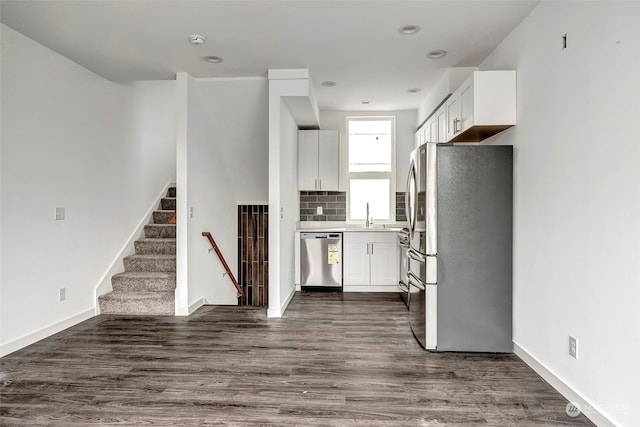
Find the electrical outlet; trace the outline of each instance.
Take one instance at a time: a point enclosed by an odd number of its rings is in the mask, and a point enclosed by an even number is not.
[[[321,206],[317,206],[316,212],[317,210],[317,215],[322,215],[323,213],[323,207]]]
[[[66,298],[66,288],[62,287],[64,288],[59,288],[58,296],[58,300],[61,302],[65,300]]]
[[[577,359],[577,353],[578,349],[577,344],[577,340],[575,337],[569,336],[569,355],[574,358]]]

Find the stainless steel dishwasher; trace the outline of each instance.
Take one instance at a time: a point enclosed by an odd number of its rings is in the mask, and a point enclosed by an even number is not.
[[[342,288],[342,233],[304,232],[300,234],[300,261],[301,287]]]

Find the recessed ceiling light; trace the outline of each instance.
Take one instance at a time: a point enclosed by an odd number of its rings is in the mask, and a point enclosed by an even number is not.
[[[440,59],[444,57],[448,53],[444,50],[438,49],[436,50],[434,50],[427,53],[427,57],[433,59]]]
[[[334,87],[336,86],[336,82],[332,81],[323,81],[322,83],[321,81],[321,86],[326,87]]]
[[[410,88],[406,90],[408,91],[406,92],[413,93],[417,93],[421,91],[421,88]]]
[[[205,56],[203,59],[208,62],[213,63],[218,63],[222,62],[223,59],[221,57],[215,56]]]
[[[363,100],[362,99],[361,104],[366,105],[372,104],[371,103],[371,101],[369,100]]]
[[[400,27],[398,31],[402,34],[405,35],[410,35],[418,33],[421,29],[421,27],[417,25],[405,25],[407,26]]]
[[[194,45],[201,45],[204,43],[205,39],[205,38],[199,35],[191,35],[189,38],[190,43]]]

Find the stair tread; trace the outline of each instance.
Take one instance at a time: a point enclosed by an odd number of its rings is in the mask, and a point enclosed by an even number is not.
[[[172,259],[176,258],[176,254],[134,254],[126,257],[124,258],[130,258],[149,259]]]
[[[174,296],[174,291],[172,290],[170,291],[144,291],[122,292],[110,292],[99,296],[99,299],[106,300],[121,300],[130,301],[153,298],[154,299],[162,299],[168,297]]]
[[[125,272],[114,274],[113,278],[117,276],[120,277],[143,278],[159,278],[161,279],[166,278],[175,277],[176,273],[174,272],[146,271],[147,272],[134,271],[128,271],[130,272]]]
[[[176,242],[177,238],[145,238],[147,237],[136,240],[139,242],[145,242],[164,243],[172,243]]]

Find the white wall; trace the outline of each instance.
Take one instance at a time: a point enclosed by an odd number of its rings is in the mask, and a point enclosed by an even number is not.
[[[289,104],[300,105],[303,100],[305,105],[310,105],[312,111],[317,111],[311,83],[308,77],[308,70],[269,70],[268,132],[269,136],[269,296],[269,307],[267,313],[269,317],[280,317],[295,293],[294,272],[294,231],[299,215],[299,201],[297,189],[297,131],[296,114],[290,111],[285,100],[291,97],[305,98]],[[313,120],[314,114],[304,114],[298,118]],[[313,125],[308,120],[304,125]]]
[[[637,123],[640,116],[640,25],[640,2],[542,2],[482,64],[481,69],[518,69],[518,125],[487,141],[496,144],[513,144],[515,157],[514,240],[514,343],[616,425],[630,427],[640,425],[640,369],[637,364],[640,345],[640,176]],[[578,360],[568,356],[568,335],[578,338]],[[567,33],[569,46],[562,51],[561,36]],[[585,412],[597,417],[587,406]]]
[[[204,231],[210,231],[237,279],[237,206],[239,202],[268,202],[268,84],[265,78],[238,78],[233,79],[189,79],[187,105],[188,116],[186,156],[186,209],[181,209],[179,219],[186,220],[186,241],[188,257],[188,297],[186,301],[191,311],[202,302],[213,304],[237,304],[236,291],[229,277],[223,276],[225,270],[214,252],[208,252],[211,244],[200,234]],[[188,210],[193,207],[193,218],[188,219]]]
[[[175,176],[175,154],[170,138],[157,137],[172,128],[171,122],[155,123],[159,109],[142,113],[136,108],[165,99],[164,86],[151,83],[125,86],[112,83],[3,25],[2,32],[1,203],[2,250],[0,336],[3,355],[94,314],[94,290],[105,272],[160,190]],[[66,208],[66,221],[54,221],[54,210],[56,206]],[[66,302],[57,302],[59,287],[66,287]]]
[[[297,170],[298,153],[297,146],[298,127],[291,112],[283,102],[280,113],[280,139],[281,203],[286,214],[281,221],[280,234],[280,293],[280,307],[286,308],[288,301],[295,289],[294,271],[295,267],[295,252],[294,231],[296,227],[296,222],[299,218],[299,206]]]
[[[417,110],[402,110],[398,111],[370,112],[324,111],[320,111],[320,123],[322,129],[339,129],[341,136],[341,159],[347,159],[347,129],[346,118],[350,116],[396,116],[396,192],[404,192],[406,185],[406,177],[408,173],[409,161],[409,156],[414,147],[414,135],[416,130],[417,116]],[[341,191],[347,191],[347,161],[341,161],[340,182],[340,187]]]

